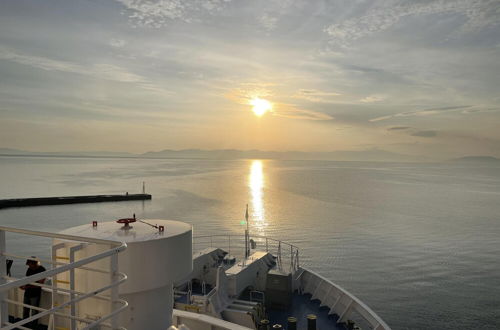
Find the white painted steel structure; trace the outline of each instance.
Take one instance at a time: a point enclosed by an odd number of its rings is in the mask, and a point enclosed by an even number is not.
[[[297,246],[283,241],[262,236],[258,236],[251,235],[249,239],[255,240],[261,249],[271,253],[276,257],[277,268],[282,271],[286,271],[292,273],[294,290],[298,290],[301,293],[307,293],[312,295],[311,299],[316,299],[320,300],[322,306],[327,306],[330,310],[329,314],[335,314],[339,316],[338,323],[344,322],[350,319],[354,319],[371,329],[380,330],[390,330],[390,328],[378,315],[359,299],[344,289],[330,281],[308,269],[300,266],[299,261],[299,250]],[[195,250],[201,249],[207,247],[227,247],[229,253],[236,251],[243,251],[244,244],[242,242],[247,238],[241,235],[207,235],[194,237],[193,245]]]
[[[174,309],[173,314],[173,325],[176,326],[185,325],[191,330],[252,330],[252,328],[245,327],[240,325],[222,320],[218,318],[207,315],[190,312]]]
[[[296,246],[285,241],[264,236],[258,235],[250,235],[247,239],[253,242],[254,248],[251,249],[261,250],[273,254],[276,258],[277,268],[282,271],[293,272],[297,271],[300,267],[299,254],[299,248]],[[196,252],[204,249],[208,247],[215,247],[224,249],[231,255],[233,254],[238,257],[241,256],[243,261],[245,260],[244,255],[240,253],[245,249],[247,237],[240,235],[227,235],[222,234],[218,235],[211,235],[197,236],[193,237],[193,250]]]
[[[83,225],[65,230],[61,233],[73,235],[125,242],[128,246],[126,251],[118,256],[118,261],[121,271],[127,274],[129,280],[120,287],[119,297],[129,303],[129,309],[119,317],[119,324],[130,330],[162,330],[172,323],[173,295],[173,283],[190,274],[192,270],[192,226],[182,222],[156,219],[150,219],[142,221],[134,222],[127,227],[115,222],[99,222],[97,226]],[[76,280],[76,289],[83,291],[92,290],[107,280],[104,274],[90,273],[85,270],[77,270],[74,275]],[[80,306],[80,317],[84,314],[101,317],[103,308],[100,304],[91,303]],[[88,245],[78,249],[79,258],[100,252],[101,247],[94,245]],[[77,246],[69,245],[60,249],[59,255],[71,257],[71,250]],[[100,269],[106,268],[105,261],[94,266]],[[61,242],[55,241],[55,246]]]
[[[53,330],[64,320],[64,326],[72,330],[108,327],[114,329],[164,329],[171,325],[177,326],[186,325],[192,330],[249,330],[248,323],[243,326],[220,319],[240,302],[237,298],[243,289],[250,286],[263,291],[265,287],[264,277],[260,278],[258,274],[264,274],[275,264],[277,269],[292,274],[292,287],[301,294],[306,293],[330,309],[330,314],[339,315],[338,324],[352,318],[363,327],[378,330],[390,330],[389,326],[363,302],[339,286],[319,275],[299,265],[299,249],[294,245],[262,236],[225,235],[199,236],[193,243],[191,226],[182,222],[163,220],[147,220],[147,222],[135,222],[132,227],[123,228],[115,222],[107,222],[70,228],[58,234],[4,227],[0,227],[0,329],[27,329],[21,325],[35,319],[48,318],[49,330]],[[51,264],[53,268],[35,275],[19,279],[6,277],[6,257],[26,259],[31,257],[14,255],[7,252],[5,236],[7,232],[52,238],[52,260],[39,260],[47,264]],[[42,286],[45,295],[50,295],[50,307],[33,307],[40,313],[10,325],[8,318],[10,310],[17,306],[28,306],[20,302],[20,289],[16,298],[10,296],[14,289],[30,283]],[[172,309],[174,297],[172,285],[181,281],[191,283],[198,273],[213,276],[214,286],[210,292],[195,297],[188,294],[188,304],[197,302],[197,313]],[[222,249],[208,249],[195,255],[195,266],[193,270],[193,250],[200,249],[200,240],[202,245],[221,246],[220,241],[227,242],[229,251],[249,253],[247,247],[265,246],[266,252],[255,251],[252,255],[225,269],[213,261],[224,256]],[[52,278],[51,285],[34,283],[42,278]],[[215,267],[215,272],[208,272],[209,267]],[[120,313],[130,305],[128,313]],[[118,266],[127,274],[119,273]]]
[[[126,280],[126,275],[118,272],[118,254],[127,248],[127,244],[117,241],[93,238],[91,237],[85,238],[77,236],[5,227],[0,227],[0,327],[5,330],[17,328],[26,329],[23,325],[48,315],[50,320],[49,329],[55,329],[54,316],[69,318],[74,325],[76,320],[85,324],[82,328],[86,330],[100,325],[117,328],[117,315],[127,307],[127,302],[118,299],[118,286]],[[52,268],[43,272],[27,277],[16,279],[7,276],[6,269],[6,257],[25,259],[32,258],[28,256],[19,256],[7,253],[6,236],[7,232],[56,239],[98,245],[103,247],[99,253],[68,263],[64,263],[53,260],[44,262],[52,264]],[[111,258],[110,267],[107,273],[108,282],[90,292],[79,292],[71,289],[63,291],[70,294],[70,299],[56,306],[52,303],[49,309],[45,309],[27,305],[8,298],[9,290],[15,289],[28,284],[50,287],[46,285],[41,285],[35,282],[46,278],[54,278],[60,274],[84,268],[90,271],[95,269],[85,266],[107,258]],[[110,306],[110,312],[96,320],[81,318],[63,312],[66,307],[91,298],[106,300]],[[8,318],[10,305],[19,305],[39,310],[39,313],[28,318],[11,324]],[[110,291],[109,297],[101,294],[106,291]],[[103,323],[111,318],[111,324]],[[122,305],[116,308],[117,303]]]

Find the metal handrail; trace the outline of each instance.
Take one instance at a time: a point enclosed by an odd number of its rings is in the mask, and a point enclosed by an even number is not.
[[[56,265],[65,265],[69,263],[67,262],[62,262],[54,261],[42,258],[34,258],[31,256],[24,256],[8,253],[3,253],[2,255],[7,257],[26,260],[27,259],[31,259],[36,260],[42,263]],[[81,266],[83,267],[79,267],[80,269],[85,270],[102,273],[107,274],[109,274],[109,271],[107,271],[95,268],[87,267]]]
[[[296,271],[300,267],[299,262],[299,249],[296,245],[280,240],[261,235],[250,235],[250,238],[260,239],[265,240],[266,248],[266,252],[270,252],[269,243],[272,242],[277,244],[276,255],[277,264],[279,269],[283,271],[283,264],[282,260],[287,257],[282,256],[284,254],[282,246],[287,246],[290,252],[289,261],[290,271]],[[213,238],[227,238],[229,243],[229,253],[231,253],[231,238],[234,237],[244,240],[244,236],[235,234],[217,234],[213,235],[209,235],[193,236],[193,251],[196,251],[196,244],[205,244],[210,243],[210,246],[213,247]],[[196,242],[201,239],[210,239],[210,242]],[[234,239],[233,241],[233,247],[235,246]]]
[[[89,329],[100,324],[108,326],[102,322],[106,320],[114,317],[128,306],[127,302],[117,298],[117,287],[127,279],[126,275],[118,272],[116,267],[112,267],[117,261],[117,254],[123,251],[127,248],[127,244],[122,242],[63,234],[46,232],[0,226],[0,263],[4,263],[0,267],[0,280],[5,281],[7,280],[4,267],[6,256],[20,257],[6,253],[5,248],[5,232],[60,239],[67,241],[74,241],[107,245],[111,246],[111,249],[105,251],[92,256],[68,263],[50,262],[57,267],[40,273],[18,279],[5,283],[0,284],[0,309],[2,323],[0,327],[5,330],[17,328],[22,328],[22,325],[47,315],[60,315],[57,311],[69,305],[74,304],[89,297],[99,297],[99,293],[112,289],[110,299],[112,305],[117,302],[121,302],[123,305],[115,309],[112,306],[112,311],[96,320],[92,320],[84,329]],[[116,278],[110,284],[87,293],[82,293],[78,292],[78,296],[64,303],[45,310],[32,316],[15,323],[11,323],[7,322],[7,316],[6,303],[11,302],[6,297],[8,290],[32,283],[41,286],[37,281],[79,268],[86,268],[86,270],[94,271],[96,270],[82,266],[108,257],[112,257],[111,268],[109,273]],[[64,290],[74,294],[74,290]],[[66,317],[73,318],[72,314]]]
[[[104,252],[91,257],[86,258],[49,270],[16,280],[16,281],[0,285],[0,292],[6,291],[10,289],[22,286],[49,277],[71,270],[90,263],[113,255],[125,250],[127,246],[125,242],[117,248],[110,249]]]
[[[261,235],[251,235],[250,238],[256,238],[267,239],[271,241],[280,242],[286,245],[291,246],[297,249],[299,248],[297,246],[282,240],[276,239],[269,237]],[[216,237],[239,237],[243,235],[235,234],[215,234],[213,235],[208,235],[194,236],[193,239],[207,238]]]
[[[91,324],[95,323],[95,320],[91,320],[83,318],[56,312],[52,312],[54,315],[71,319],[73,319],[89,324],[88,328]],[[39,311],[47,311],[47,309],[23,303],[9,299],[5,299],[4,301],[9,303],[12,304],[20,306],[25,307]],[[126,308],[128,307],[128,302],[124,300],[120,299],[121,300],[116,301],[122,303],[122,306],[118,309],[114,311],[116,312],[120,312]],[[106,323],[101,323],[101,326],[111,327],[112,326]],[[101,317],[100,321],[104,321],[106,319],[102,318]],[[112,317],[113,315],[108,314],[109,317]],[[20,327],[22,326],[17,326]]]
[[[356,312],[360,315],[362,319],[370,325],[371,329],[378,330],[391,330],[391,328],[369,307],[357,297],[343,288],[324,277],[309,269],[300,267],[299,271],[302,271],[295,280],[300,282],[300,290],[304,293],[309,293],[312,295],[311,299],[317,299],[321,301],[321,304],[329,308],[339,316],[337,323],[345,322],[352,312]],[[321,297],[314,295],[322,283],[326,283],[329,287],[328,295],[331,295],[335,292],[339,297],[333,305],[332,305],[325,301]],[[350,302],[342,309],[337,309],[338,302],[344,298]],[[310,290],[305,290],[306,281],[312,281],[313,284]],[[303,278],[309,276],[308,280]]]
[[[102,292],[110,289],[124,282],[127,278],[122,278],[124,279],[119,280],[101,288],[80,296],[74,299],[61,304],[43,312],[34,315],[28,318],[22,320],[18,322],[2,328],[2,330],[7,330],[16,328],[18,325],[22,325],[42,317],[50,314],[67,306],[98,294]],[[97,321],[94,325],[96,325],[100,323],[106,319],[114,315],[114,310],[111,316],[107,315]]]
[[[68,294],[72,293],[77,295],[81,295],[85,294],[84,292],[80,292],[80,291],[57,287],[57,291],[63,293]],[[51,290],[53,285],[49,285],[36,282],[29,283],[33,285],[34,285]],[[110,301],[110,297],[109,297],[105,295],[95,295],[93,298],[109,301]],[[7,276],[2,277],[9,281],[14,281],[19,279],[17,278]],[[120,278],[126,280],[127,277],[126,274],[119,272],[118,275],[122,277]]]
[[[51,238],[57,238],[65,240],[74,241],[86,242],[90,243],[103,244],[109,244],[115,246],[120,246],[124,244],[126,245],[125,243],[117,241],[101,239],[64,234],[30,230],[10,227],[0,226],[0,231],[4,231],[14,233]]]

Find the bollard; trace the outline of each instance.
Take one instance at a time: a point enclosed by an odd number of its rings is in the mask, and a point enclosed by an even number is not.
[[[269,322],[270,324],[269,320],[265,319],[262,319],[260,322],[258,329],[261,330],[269,330]]]
[[[308,314],[310,315],[307,315],[307,330],[316,330],[316,315],[312,314]]]
[[[354,330],[359,328],[356,326],[354,321],[352,320],[347,320],[346,325],[347,329],[350,330]]]
[[[288,317],[287,322],[287,330],[297,330],[297,319],[294,317]]]
[[[274,330],[283,330],[283,329],[282,325],[278,324],[274,324],[272,328]]]

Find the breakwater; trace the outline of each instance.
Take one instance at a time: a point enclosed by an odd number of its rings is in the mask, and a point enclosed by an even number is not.
[[[115,202],[121,201],[144,200],[152,200],[152,194],[122,194],[120,195],[99,195],[77,196],[49,197],[29,198],[7,199],[0,200],[0,209],[14,207],[27,207],[32,206],[57,205],[83,203]]]

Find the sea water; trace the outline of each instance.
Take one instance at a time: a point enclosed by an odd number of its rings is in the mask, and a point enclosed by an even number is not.
[[[347,289],[366,303],[394,329],[500,329],[500,173],[500,165],[452,163],[426,164],[314,161],[159,159],[30,157],[0,157],[0,198],[139,193],[145,181],[146,192],[154,195],[151,201],[139,201],[0,209],[0,225],[47,231],[56,231],[96,220],[105,221],[136,215],[142,219],[170,219],[188,222],[194,226],[195,236],[216,233],[243,234],[245,205],[249,204],[249,224],[251,233],[284,239],[300,247],[301,263]],[[8,250],[26,255],[48,256],[48,241],[8,234]],[[19,274],[25,271],[23,263],[16,260],[13,270]]]

